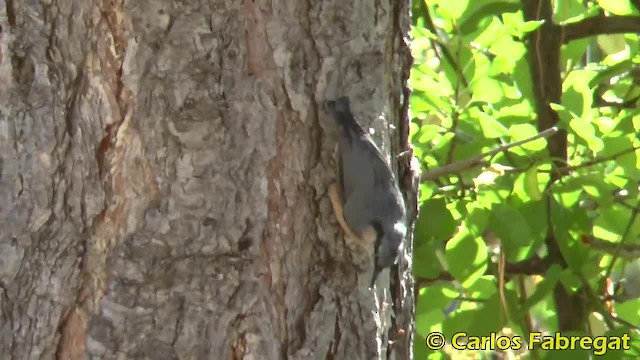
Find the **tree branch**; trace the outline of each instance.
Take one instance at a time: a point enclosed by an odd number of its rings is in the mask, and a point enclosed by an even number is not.
[[[535,108],[537,116],[537,126],[539,131],[557,126],[560,121],[559,114],[551,108],[550,103],[562,103],[562,78],[560,69],[561,49],[566,28],[555,24],[553,20],[553,5],[551,0],[521,0],[525,21],[544,20],[543,24],[535,31],[531,32],[526,35],[529,65]],[[569,290],[559,281],[553,288],[553,301],[557,315],[558,331],[586,331],[587,308],[585,299]],[[547,140],[547,147],[554,169],[547,184],[546,188],[561,178],[564,174],[558,170],[561,166],[565,166],[568,160],[568,143],[566,130],[561,130]],[[565,270],[568,265],[562,253],[551,219],[552,196],[549,192],[545,192],[544,201],[547,212],[546,220],[548,225],[545,240],[547,251],[547,260],[552,264],[556,264]],[[570,38],[577,36],[569,34]]]
[[[564,25],[561,27],[563,35],[563,45],[571,41],[597,35],[605,35],[627,33],[640,33],[640,16],[593,16],[577,22]]]
[[[629,260],[633,260],[638,258],[640,253],[640,244],[628,244],[621,241],[616,243],[591,237],[583,237],[583,243],[587,246],[595,250],[601,251],[615,256],[618,258]],[[632,210],[632,216],[625,230],[625,235],[627,235],[628,231],[627,229],[633,224],[638,213],[638,209],[637,207]],[[612,260],[611,265],[615,262]]]
[[[426,172],[421,175],[421,181],[425,181],[432,180],[444,175],[452,173],[457,173],[461,171],[470,169],[482,163],[485,158],[493,156],[501,152],[507,151],[507,150],[541,138],[546,138],[553,135],[558,131],[557,127],[553,127],[545,130],[530,138],[512,143],[502,145],[489,151],[474,157],[449,164]]]
[[[616,153],[603,157],[596,157],[596,158],[577,165],[561,167],[557,170],[565,174],[580,169],[609,161],[614,160],[619,157],[624,155],[635,151],[640,149],[640,146],[635,146],[630,148],[622,150]],[[538,172],[550,172],[545,170],[541,170]]]
[[[549,267],[549,265],[545,258],[533,257],[532,258],[516,263],[506,263],[505,268],[506,275],[510,276],[513,275],[542,275],[546,273]],[[425,286],[438,281],[452,281],[456,279],[449,272],[443,271],[434,278],[416,277],[417,287]],[[484,275],[497,275],[496,269],[489,267]]]

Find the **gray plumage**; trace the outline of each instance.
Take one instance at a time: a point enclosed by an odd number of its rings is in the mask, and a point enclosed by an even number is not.
[[[371,285],[372,288],[380,271],[394,263],[397,257],[398,251],[406,232],[406,211],[403,197],[400,191],[394,175],[389,165],[378,148],[370,137],[357,122],[350,111],[349,98],[341,97],[333,101],[328,101],[326,105],[328,111],[336,121],[339,127],[338,144],[339,149],[338,164],[338,180],[344,203],[344,217],[350,228],[357,234],[362,234],[368,227],[372,227],[376,231],[374,269]]]

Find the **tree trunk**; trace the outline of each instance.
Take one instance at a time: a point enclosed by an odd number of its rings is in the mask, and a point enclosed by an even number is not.
[[[407,150],[409,51],[404,39],[408,30],[409,3],[405,1],[168,1],[6,0],[0,10],[0,304],[1,322],[0,353],[11,359],[121,359],[338,358],[342,359],[411,358],[413,294],[410,266],[411,239],[407,239],[398,270],[383,273],[374,292],[367,288],[370,270],[360,272],[337,227],[325,192],[335,176],[332,161],[336,130],[321,106],[325,100],[348,94],[359,123],[377,129],[375,138],[389,155]],[[410,215],[415,213],[415,193],[407,157],[393,163],[407,192]]]

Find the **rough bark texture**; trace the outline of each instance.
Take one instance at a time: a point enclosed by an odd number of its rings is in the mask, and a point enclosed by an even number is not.
[[[348,94],[359,122],[377,129],[375,138],[389,154],[405,151],[408,133],[406,80],[411,59],[403,37],[408,29],[408,2],[399,0],[367,1],[233,1],[11,0],[0,3],[0,353],[13,359],[118,359],[341,358],[407,358],[411,356],[413,296],[410,273],[410,241],[389,290],[389,272],[382,273],[375,296],[367,287],[371,269],[360,273],[335,224],[325,190],[334,177],[332,162],[336,131],[319,104],[329,98]],[[406,160],[397,163],[404,187],[415,186]],[[409,192],[408,205],[415,211],[415,193]]]

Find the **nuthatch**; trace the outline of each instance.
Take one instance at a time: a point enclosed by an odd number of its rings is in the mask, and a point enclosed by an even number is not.
[[[377,277],[383,269],[392,265],[396,260],[400,246],[407,231],[405,203],[392,170],[379,149],[370,137],[356,121],[351,113],[349,100],[346,96],[326,103],[326,108],[338,124],[339,129],[338,136],[338,185],[334,183],[329,187],[329,196],[338,222],[348,237],[355,239],[369,251],[373,249],[374,268],[370,288],[374,286]]]

